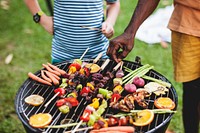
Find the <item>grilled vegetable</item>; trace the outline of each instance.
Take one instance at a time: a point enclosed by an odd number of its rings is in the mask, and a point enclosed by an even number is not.
[[[115,76],[117,77],[115,78],[122,78],[124,75],[123,69],[122,71],[121,69],[117,71]]]
[[[133,84],[134,84],[138,87],[142,87],[146,84],[145,83],[144,79],[143,79],[139,77],[135,77],[133,80]]]
[[[58,96],[63,96],[66,92],[67,91],[63,88],[58,88],[54,90],[55,93],[59,93]]]
[[[82,60],[80,59],[74,59],[73,63],[78,63],[76,64],[82,65]]]
[[[69,70],[72,68],[74,69],[75,67],[76,71],[79,71],[81,69],[81,65],[77,63],[72,63],[71,65],[70,63]]]
[[[123,87],[121,85],[117,85],[113,90],[113,93],[117,93],[121,94],[123,90]]]
[[[52,69],[52,68],[45,64],[42,64],[43,67],[47,69],[45,70],[49,70],[47,71],[50,72],[58,76],[61,76],[61,72],[60,74],[59,72]]]
[[[136,86],[134,84],[128,83],[129,84],[125,84],[124,88],[127,92],[132,93],[136,91]]]
[[[65,75],[67,73],[65,71],[50,63],[47,63],[49,67],[50,67],[61,74],[61,75]]]
[[[65,104],[66,103],[65,99],[60,99],[56,101],[56,106],[59,107]]]
[[[90,106],[96,109],[99,107],[99,99],[95,98],[91,101],[94,103],[89,104]]]
[[[63,105],[58,108],[60,112],[62,112],[64,114],[68,113],[70,111],[70,107],[66,105]]]
[[[64,101],[68,102],[73,106],[77,106],[79,103],[77,99],[73,97],[68,97],[64,99],[66,100]]]
[[[52,81],[54,85],[58,85],[59,83],[60,78],[56,75],[48,71],[44,71],[46,74]]]
[[[114,93],[114,95],[113,93],[110,101],[113,102],[117,102],[121,97],[121,95],[117,93]]]
[[[53,85],[49,82],[37,76],[30,72],[28,74],[29,78],[30,78],[43,84],[45,84],[50,86]]]
[[[113,84],[114,86],[121,85],[122,85],[122,78],[114,78],[113,80]]]
[[[88,94],[91,90],[90,91],[90,87],[83,87],[83,88],[80,93],[81,97],[82,96],[86,95],[84,94],[88,95]]]
[[[85,109],[82,116],[80,118],[81,121],[88,122],[90,118],[90,116],[92,113],[92,111],[87,109]]]
[[[112,91],[109,91],[105,89],[101,88],[99,88],[99,93],[103,95],[105,98],[110,99],[112,94]]]

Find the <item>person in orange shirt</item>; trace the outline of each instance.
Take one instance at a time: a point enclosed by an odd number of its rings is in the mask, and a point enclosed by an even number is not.
[[[198,128],[199,128],[200,110],[200,0],[174,0],[174,10],[171,17],[169,22],[168,27],[172,32],[172,55],[174,70],[174,77],[177,82],[181,82],[183,85],[183,107],[182,112],[184,129],[185,133],[199,133]],[[130,22],[124,32],[119,36],[111,40],[109,46],[107,50],[107,55],[111,58],[118,62],[127,56],[134,46],[134,39],[137,31],[139,27],[144,21],[148,17],[149,17],[156,8],[160,0],[139,0]],[[122,51],[118,50],[122,49]]]

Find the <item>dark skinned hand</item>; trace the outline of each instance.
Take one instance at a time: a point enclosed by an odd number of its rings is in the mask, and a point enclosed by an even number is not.
[[[107,51],[107,55],[112,59],[118,63],[119,62],[129,54],[129,53],[132,49],[134,45],[134,39],[130,34],[124,33],[123,34],[111,40],[110,41],[109,47],[108,47]],[[119,51],[121,47],[122,51]]]

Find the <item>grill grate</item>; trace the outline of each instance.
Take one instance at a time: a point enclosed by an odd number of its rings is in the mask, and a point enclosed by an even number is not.
[[[15,104],[17,113],[20,119],[26,128],[33,132],[59,133],[61,133],[70,129],[76,128],[74,127],[67,129],[60,128],[58,129],[48,128],[44,129],[40,129],[32,128],[28,123],[30,116],[34,114],[41,113],[49,113],[53,116],[53,120],[51,124],[52,125],[59,125],[63,119],[70,119],[69,123],[75,122],[79,122],[79,118],[83,112],[84,110],[83,106],[84,108],[87,104],[87,100],[86,102],[84,98],[77,98],[80,102],[78,106],[74,108],[72,108],[68,114],[62,114],[58,109],[56,106],[56,102],[57,98],[56,98],[50,103],[48,107],[44,107],[44,104],[50,100],[54,95],[54,90],[57,87],[53,86],[48,86],[40,84],[30,79],[27,79],[20,88],[16,97]],[[173,114],[155,114],[155,115],[154,119],[152,123],[146,126],[142,127],[134,127],[136,128],[136,132],[149,132],[147,133],[153,132],[165,125],[170,121]],[[29,105],[24,102],[24,99],[31,94],[37,94],[42,96],[46,99],[42,105],[34,107]],[[153,70],[151,70],[145,75],[158,79],[168,82],[169,82],[165,77]],[[175,102],[175,103],[177,107],[177,102],[178,100],[176,92],[173,86],[172,86],[167,94],[163,95],[169,97]],[[124,62],[124,66],[125,66],[133,70],[141,66],[140,63],[125,61]],[[112,70],[116,65],[115,61],[110,61],[108,65],[106,67],[101,73],[103,74],[108,71],[112,72],[114,70]],[[153,101],[159,97],[157,96],[152,94],[147,100],[149,103],[148,109],[153,109],[155,108],[152,101]],[[69,62],[64,62],[57,64],[57,66],[62,69],[67,71],[67,69],[71,63]],[[101,66],[105,60],[102,59],[97,62],[98,65]],[[104,115],[108,113],[112,113],[112,109],[108,108],[107,109],[104,114]],[[87,62],[91,63],[93,61],[90,59],[86,59],[85,62]],[[40,77],[40,71],[37,71],[35,74]],[[146,80],[144,81],[147,83],[150,81]],[[84,132],[89,132],[87,131],[81,131]]]

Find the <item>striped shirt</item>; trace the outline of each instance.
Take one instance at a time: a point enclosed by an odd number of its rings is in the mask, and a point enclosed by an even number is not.
[[[79,0],[54,0],[54,35],[52,43],[52,60],[56,62],[58,62],[80,58],[84,52],[89,46],[89,50],[84,57],[85,58],[95,58],[100,52],[104,52],[103,56],[105,59],[106,55],[106,51],[109,43],[109,41],[100,31],[83,28],[80,26],[88,26],[92,27],[101,28],[102,27],[103,17],[103,0],[83,0],[85,1]],[[108,2],[114,2],[117,0],[105,0]]]

